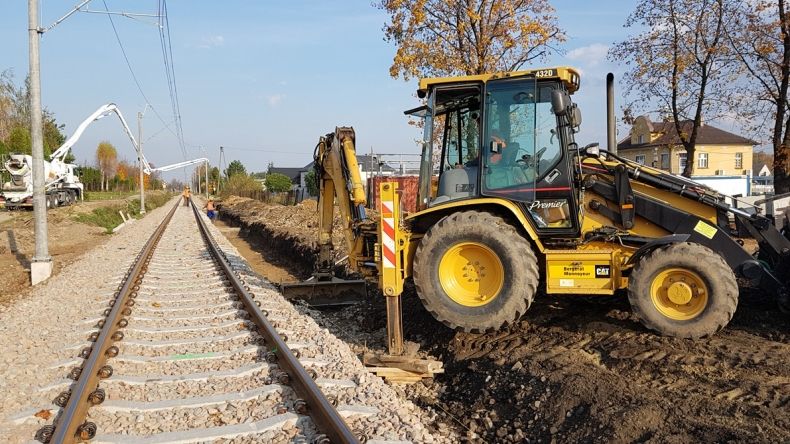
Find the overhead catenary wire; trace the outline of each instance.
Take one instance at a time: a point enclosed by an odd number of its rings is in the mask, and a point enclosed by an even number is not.
[[[235,151],[260,152],[268,153],[289,154],[314,154],[310,151],[301,152],[297,151],[293,151],[275,150],[263,148],[250,148],[242,147],[224,146],[223,145],[224,149]]]
[[[112,28],[123,57],[126,63],[127,67],[138,90],[143,99],[148,103],[154,113],[162,123],[172,134],[178,138],[178,136],[169,126],[154,106],[149,104],[151,103],[144,91],[137,77],[129,59],[112,17],[109,13],[107,16]],[[106,2],[106,0],[102,0],[105,10],[109,12]]]
[[[172,110],[174,118],[179,144],[185,159],[187,158],[186,144],[184,140],[179,98],[172,51],[172,46],[166,0],[159,0],[158,5],[158,12],[161,17],[159,29],[160,43],[165,71],[165,75],[168,86]]]

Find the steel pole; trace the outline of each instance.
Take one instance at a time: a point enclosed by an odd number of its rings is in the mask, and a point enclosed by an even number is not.
[[[206,198],[208,201],[209,197],[209,191],[208,174],[209,164],[207,160],[205,163],[205,190]]]
[[[616,125],[614,107],[614,73],[608,73],[606,77],[606,97],[607,129],[607,150],[612,153],[617,154],[616,129]]]
[[[138,145],[139,151],[138,158],[139,170],[140,192],[140,214],[146,214],[145,205],[144,175],[143,169],[142,154],[143,145],[142,134],[142,122],[143,114],[140,112],[138,112]]]
[[[31,127],[33,199],[35,247],[35,253],[31,261],[31,282],[34,286],[50,277],[52,270],[52,259],[48,252],[47,207],[45,184],[45,176],[43,142],[39,46],[41,30],[38,25],[38,0],[28,0],[29,59]]]

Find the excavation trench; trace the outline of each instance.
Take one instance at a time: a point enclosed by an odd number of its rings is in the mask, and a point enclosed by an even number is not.
[[[240,221],[238,217],[227,215],[216,221],[215,225],[238,250],[254,270],[271,282],[278,283],[296,281],[309,277],[312,268],[311,255],[307,248],[300,246],[301,252],[294,254],[295,243],[284,236],[275,234],[260,224],[248,225]]]

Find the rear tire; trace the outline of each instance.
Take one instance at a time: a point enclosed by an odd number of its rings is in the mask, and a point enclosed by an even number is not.
[[[628,297],[634,313],[646,327],[669,336],[696,339],[712,335],[720,330],[730,322],[737,307],[739,291],[734,273],[721,256],[705,246],[693,243],[677,243],[656,249],[644,256],[634,268],[629,279]]]
[[[539,279],[537,260],[529,242],[512,226],[499,217],[486,212],[466,211],[449,215],[431,227],[422,239],[415,254],[413,273],[418,295],[426,308],[435,318],[451,328],[468,332],[482,332],[500,329],[517,320],[527,311],[535,295]]]

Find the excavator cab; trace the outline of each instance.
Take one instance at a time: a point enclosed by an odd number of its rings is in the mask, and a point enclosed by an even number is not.
[[[421,112],[425,119],[419,203],[421,209],[438,207],[449,203],[457,205],[459,200],[483,197],[501,198],[515,203],[527,214],[538,231],[560,236],[578,236],[580,227],[578,194],[575,189],[573,161],[576,147],[572,130],[580,124],[580,113],[570,100],[569,92],[578,89],[578,75],[569,70],[562,71],[562,77],[556,68],[491,79],[464,78],[441,82],[433,86],[427,82],[427,106],[406,113]],[[430,186],[436,180],[437,187]]]

